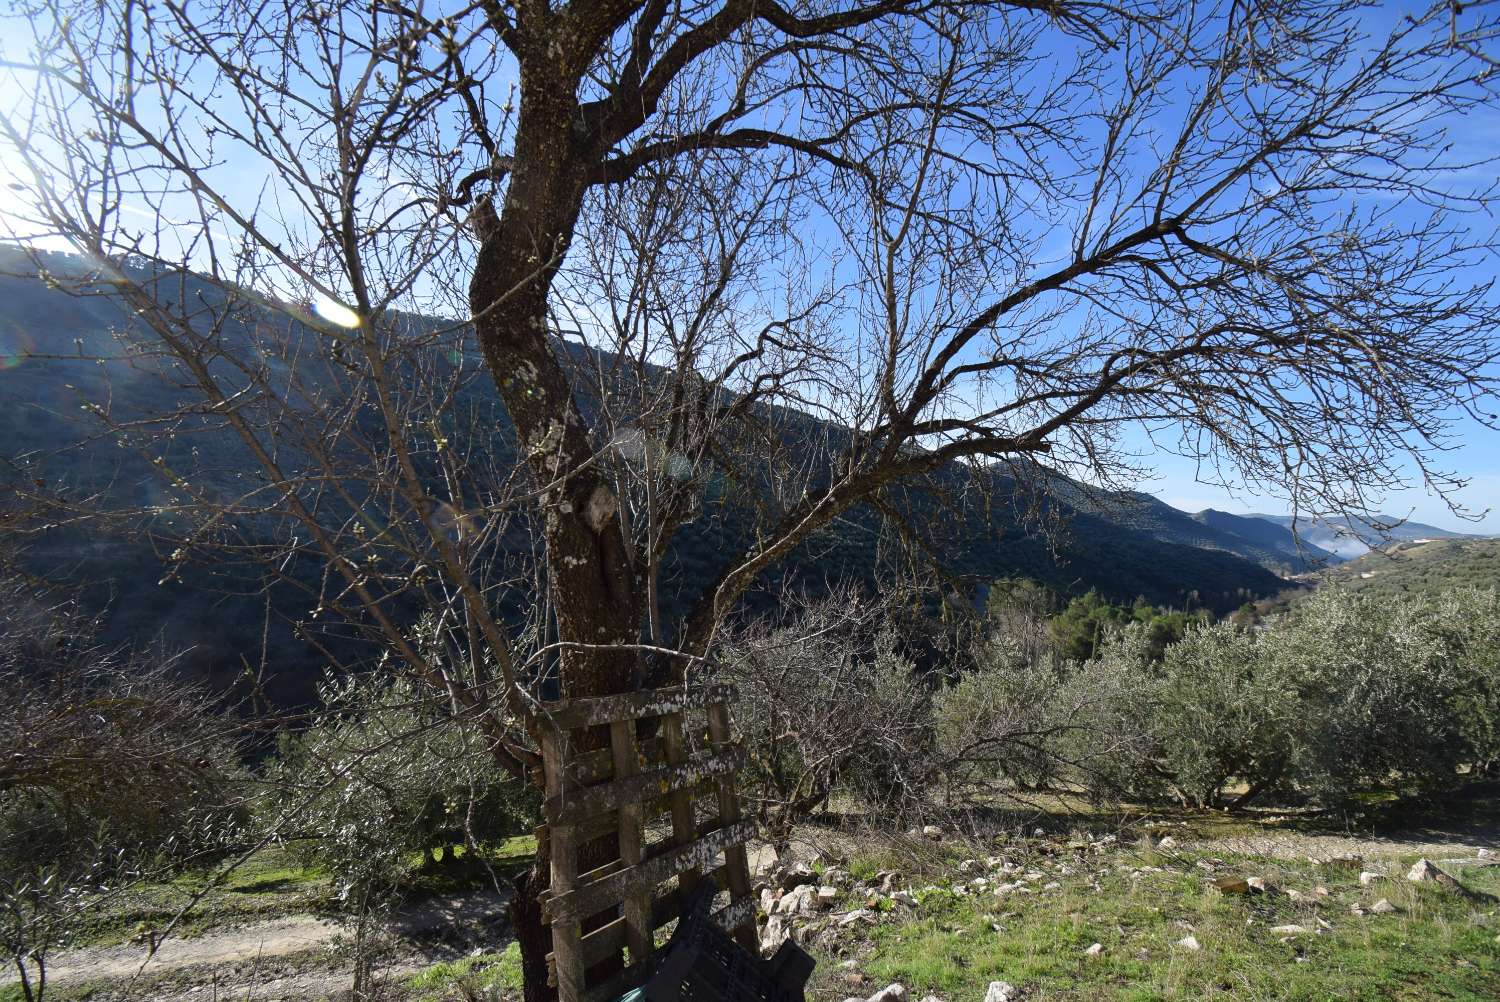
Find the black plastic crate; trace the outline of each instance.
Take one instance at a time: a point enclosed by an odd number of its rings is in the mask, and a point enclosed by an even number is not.
[[[714,897],[712,882],[697,893],[691,907],[681,918],[642,992],[647,1002],[805,1002],[805,987],[816,962],[792,940],[783,942],[771,960],[763,960],[743,948],[713,922],[711,913]]]

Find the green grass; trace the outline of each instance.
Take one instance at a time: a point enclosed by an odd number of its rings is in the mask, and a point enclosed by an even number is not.
[[[1500,948],[1494,903],[1472,903],[1451,890],[1409,883],[1401,877],[1410,859],[1388,864],[1393,878],[1363,888],[1354,869],[1226,857],[1216,872],[1263,876],[1275,886],[1311,894],[1318,884],[1329,888],[1327,899],[1299,902],[1282,893],[1240,898],[1220,894],[1196,865],[1199,855],[1161,854],[1162,872],[1132,872],[1151,862],[1129,850],[1067,863],[1078,871],[1068,877],[1049,871],[1033,888],[1055,879],[1062,887],[1034,894],[959,896],[948,892],[923,895],[921,907],[869,930],[866,943],[844,942],[841,954],[853,953],[874,987],[900,981],[915,998],[932,992],[948,1000],[982,998],[989,982],[1003,979],[1045,999],[1219,999],[1356,1000],[1495,999],[1500,996]],[[847,997],[837,956],[824,956],[818,975],[818,999]],[[1500,893],[1500,870],[1475,868],[1460,872],[1465,884],[1476,890]],[[1353,916],[1350,904],[1370,905],[1383,896],[1401,909],[1397,914]],[[1288,937],[1271,933],[1272,926],[1295,924],[1317,930],[1319,917],[1332,928]],[[1174,944],[1190,933],[1202,946],[1196,953]],[[1084,951],[1096,941],[1105,947],[1101,957],[1086,957]]]
[[[203,896],[176,927],[173,935],[193,937],[223,926],[302,913],[326,913],[334,910],[332,877],[316,861],[310,844],[265,847],[225,876],[222,865],[187,870],[165,881],[133,887],[112,899],[90,919],[72,945],[107,945],[127,942],[149,929],[162,929],[197,893]],[[534,857],[535,837],[517,836],[484,851],[482,859],[466,857],[461,849],[444,864],[431,865],[424,857],[413,853],[404,892],[409,899],[456,894],[490,885],[491,868],[503,880]]]
[[[513,942],[501,953],[488,953],[437,963],[407,979],[407,987],[413,992],[414,1002],[438,1002],[463,997],[454,991],[461,985],[476,993],[498,990],[519,991],[522,987],[522,981],[519,945]]]
[[[305,845],[266,847],[226,875],[223,864],[186,870],[164,881],[133,886],[108,900],[83,928],[72,945],[103,945],[127,942],[147,929],[162,929],[198,894],[202,897],[175,928],[174,935],[193,937],[222,925],[298,913],[328,910],[332,885],[328,874],[311,861]]]

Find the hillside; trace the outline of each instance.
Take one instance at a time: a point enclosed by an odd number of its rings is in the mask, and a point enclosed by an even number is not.
[[[1143,533],[1161,542],[1181,544],[1233,554],[1283,574],[1299,573],[1322,565],[1334,558],[1327,551],[1305,544],[1300,549],[1289,529],[1257,518],[1238,516],[1209,509],[1195,514],[1185,513],[1148,494],[1137,492],[1121,492],[1089,503],[1087,508],[1115,523]]]
[[[1387,538],[1394,542],[1407,542],[1425,539],[1459,539],[1483,537],[1460,533],[1413,521],[1399,522],[1399,518],[1382,514],[1370,520],[1354,519],[1341,516],[1326,518],[1293,517],[1280,515],[1254,514],[1244,517],[1271,522],[1289,532],[1294,528],[1303,542],[1334,554],[1343,559],[1354,559],[1369,552],[1370,548],[1364,540],[1379,540]],[[1377,526],[1392,526],[1383,530]]]
[[[1394,543],[1323,573],[1324,585],[1384,595],[1430,593],[1456,587],[1500,588],[1500,538],[1445,538]]]
[[[1206,509],[1191,515],[1193,519],[1212,529],[1243,541],[1244,548],[1266,552],[1268,560],[1281,559],[1289,570],[1303,570],[1339,563],[1344,558],[1305,539],[1297,539],[1288,528],[1261,517],[1237,515],[1212,509]]]
[[[101,436],[85,405],[106,397],[122,421],[171,411],[188,397],[148,362],[110,351],[114,330],[130,322],[117,303],[105,298],[74,298],[23,273],[24,258],[0,248],[0,352],[0,417],[9,431],[1,455],[6,476],[66,485],[77,494],[97,494],[148,513],[126,532],[77,525],[54,528],[28,546],[31,569],[48,578],[87,584],[91,603],[108,608],[107,640],[140,643],[164,635],[175,648],[191,648],[184,669],[227,686],[257,659],[263,636],[269,639],[274,695],[292,702],[306,699],[325,659],[292,636],[290,623],[308,615],[306,598],[283,587],[263,594],[263,582],[252,566],[195,568],[180,580],[162,581],[168,491],[150,456],[190,475],[196,489],[211,496],[236,497],[257,475],[236,440],[200,421],[182,420],[175,438],[146,450],[119,447],[113,436]],[[1031,576],[1068,595],[1092,589],[1126,603],[1139,596],[1161,606],[1203,605],[1222,612],[1279,590],[1286,583],[1272,569],[1302,568],[1286,558],[1291,539],[1259,538],[1187,515],[1143,494],[1107,495],[1064,489],[1042,514],[1058,530],[1045,535],[1032,530],[1010,483],[997,475],[955,466],[924,487],[902,491],[896,505],[958,584],[977,601],[988,582],[1007,576]],[[662,610],[668,621],[684,613],[704,582],[750,541],[756,528],[741,486],[715,475],[705,487],[702,513],[679,532],[665,560]],[[848,577],[875,587],[877,554],[891,535],[873,511],[859,507],[799,547],[746,603],[751,610],[768,610],[788,579],[814,589]],[[464,383],[460,404],[485,436],[467,441],[486,463],[503,469],[515,456],[510,425],[486,376]],[[245,541],[276,542],[288,530],[274,520],[246,518],[234,527]],[[842,431],[805,418],[787,422],[801,434],[835,441]],[[558,347],[575,364],[608,362],[575,341]],[[307,558],[292,573],[314,581],[321,567]],[[319,386],[320,369],[282,373]],[[501,544],[523,557],[527,541],[518,537]],[[296,325],[288,338],[310,341],[313,333]],[[281,459],[294,468],[300,459],[290,445]],[[222,338],[245,337],[228,324]],[[213,295],[206,284],[186,294]]]

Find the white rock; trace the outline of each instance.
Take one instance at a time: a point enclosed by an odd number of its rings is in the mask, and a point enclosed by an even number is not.
[[[779,915],[774,915],[769,918],[761,937],[761,949],[764,954],[772,954],[790,935],[790,929],[785,918]]]
[[[1362,871],[1359,875],[1359,881],[1361,885],[1366,886],[1382,878],[1382,874],[1370,871]]]
[[[1099,957],[1104,951],[1102,944],[1096,942],[1089,947],[1084,951],[1084,955],[1090,957]]]
[[[1296,924],[1287,924],[1270,928],[1271,933],[1277,935],[1298,935],[1305,934],[1309,931],[1306,927]]]
[[[1496,854],[1489,848],[1482,847],[1477,850],[1476,857],[1482,859],[1487,859],[1492,857]]]
[[[868,909],[860,908],[844,914],[837,921],[838,926],[842,928],[850,926],[859,921],[864,921],[873,923],[877,920],[874,912]]]
[[[919,901],[908,891],[903,890],[892,893],[891,900],[899,904],[909,907],[916,907]]]
[[[903,1002],[906,998],[906,989],[900,983],[893,983],[877,992],[868,998],[867,1002]]]
[[[1045,891],[1049,891],[1059,889],[1062,885],[1055,880],[1044,885],[1042,889]]]
[[[816,883],[818,878],[812,868],[805,863],[798,862],[789,867],[781,874],[779,882],[782,888],[786,890],[791,890],[804,885]]]
[[[993,981],[989,985],[983,1002],[1011,1002],[1018,990],[1009,983],[1002,981]]]
[[[920,1002],[943,1002],[943,1000],[937,996],[933,995],[923,996]]]
[[[1176,945],[1190,951],[1198,951],[1202,948],[1194,936],[1188,935],[1177,941]]]
[[[1175,848],[1178,844],[1176,839],[1173,836],[1169,835],[1160,840],[1157,844],[1157,848],[1163,850],[1169,850]]]
[[[836,901],[839,895],[838,888],[831,886],[825,885],[818,888],[814,899],[816,904],[820,908],[827,908],[832,906]]]
[[[927,825],[922,828],[921,833],[923,837],[935,840],[940,840],[944,837],[944,833],[943,829],[935,825]]]
[[[783,895],[776,905],[776,914],[805,914],[810,913],[815,909],[816,889],[813,885],[808,884],[799,886]]]
[[[1435,879],[1442,872],[1426,858],[1420,858],[1411,868],[1406,875],[1406,879],[1413,882],[1421,882]]]
[[[968,873],[978,867],[978,861],[974,859],[965,859],[958,864],[958,871],[962,873]]]
[[[1397,908],[1386,899],[1382,898],[1370,907],[1369,911],[1374,914],[1388,914],[1396,912]]]

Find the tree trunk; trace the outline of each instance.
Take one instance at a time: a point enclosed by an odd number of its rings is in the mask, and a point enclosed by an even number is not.
[[[640,644],[645,602],[621,521],[618,500],[593,458],[595,448],[548,330],[549,288],[570,242],[586,188],[571,129],[576,103],[551,69],[534,70],[522,64],[523,118],[518,124],[513,172],[500,213],[487,226],[469,290],[477,341],[515,428],[519,454],[529,469],[537,491],[560,648],[557,661],[565,699],[630,692],[639,677],[639,652],[619,646]],[[551,1002],[556,992],[546,985],[545,955],[551,943],[535,896],[548,885],[548,861],[539,856],[531,872],[517,883],[512,915],[521,950],[526,1002]],[[582,750],[605,746],[605,728],[583,736]],[[580,868],[589,869],[593,856],[608,855],[610,845],[591,844]]]
[[[549,876],[545,860],[539,858],[513,882],[514,894],[509,907],[510,918],[520,948],[525,1002],[549,1002],[556,998],[555,990],[547,985],[547,966],[544,958],[551,948],[550,930],[542,924],[541,907],[538,896],[548,886]]]

